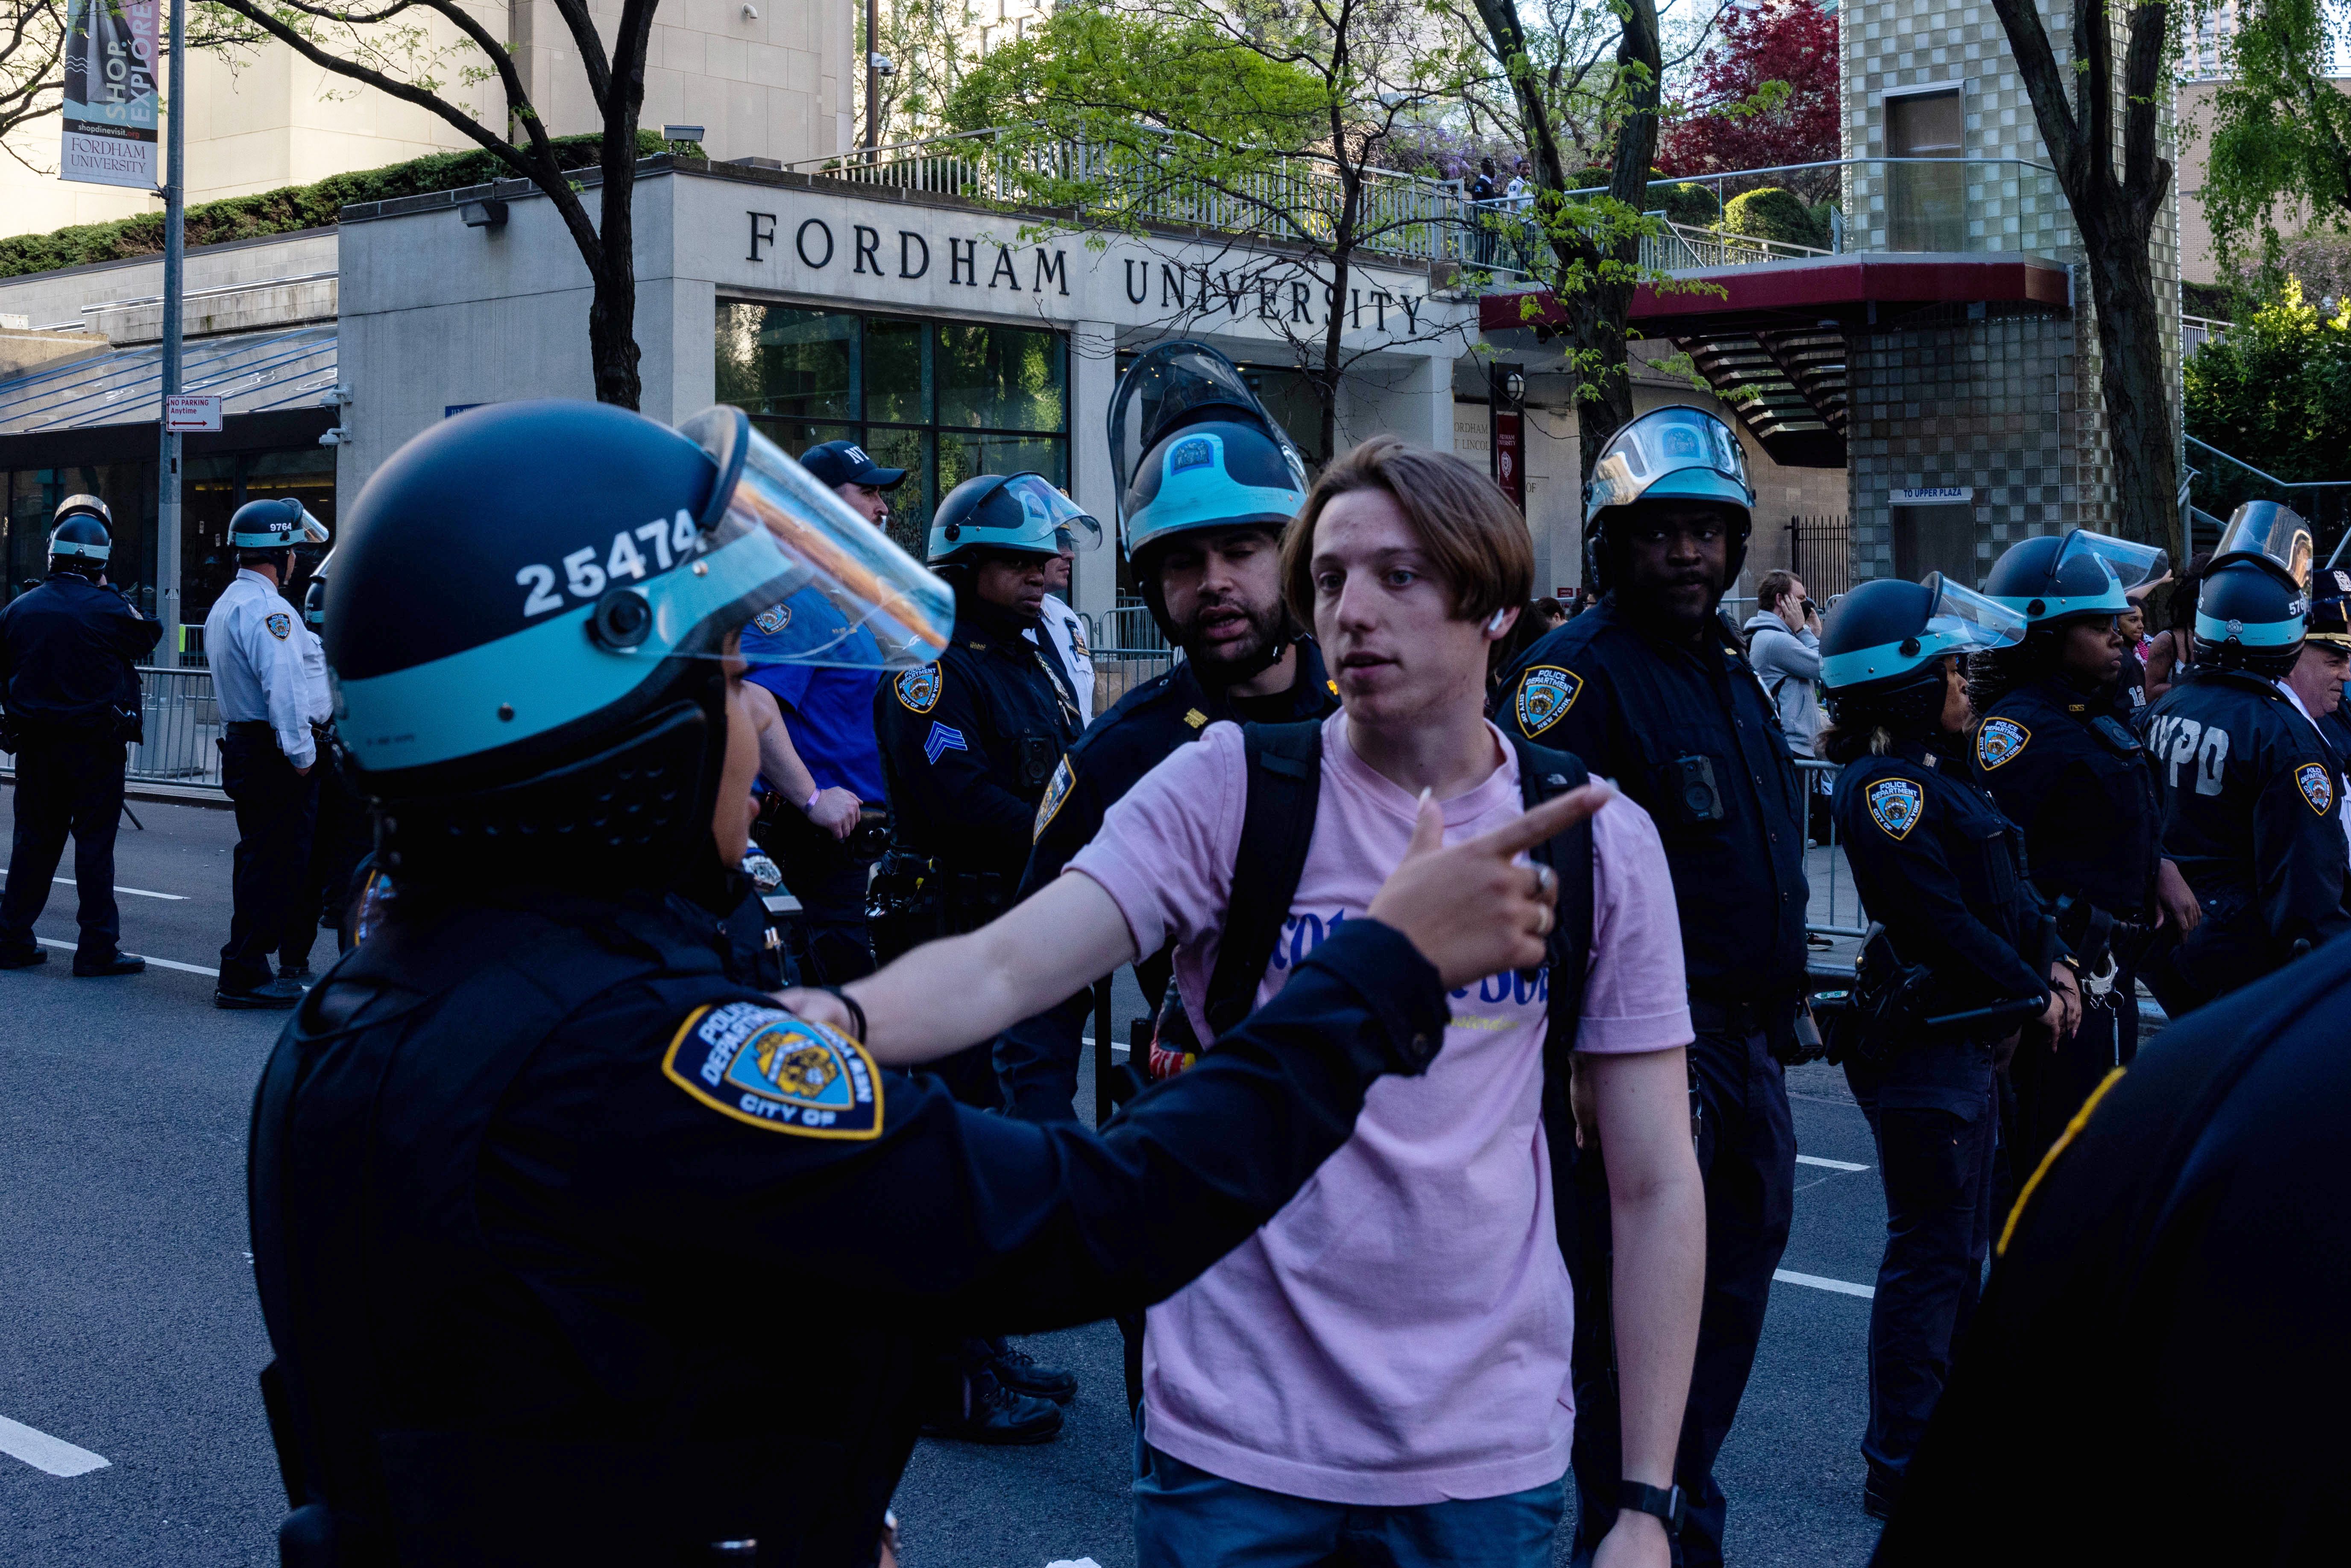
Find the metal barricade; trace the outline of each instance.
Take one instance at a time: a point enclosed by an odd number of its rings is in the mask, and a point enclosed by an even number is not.
[[[143,667],[139,669],[144,740],[131,748],[126,777],[137,780],[214,788],[221,787],[221,755],[215,741],[224,732],[209,669]]]
[[[1807,935],[1832,938],[1858,938],[1865,934],[1867,916],[1851,883],[1851,872],[1836,839],[1836,824],[1832,814],[1825,843],[1807,842],[1806,869],[1811,898],[1806,926]],[[1807,792],[1807,818],[1812,790],[1833,787],[1839,765],[1823,760],[1798,758],[1795,766]],[[1845,886],[1841,899],[1840,883]]]

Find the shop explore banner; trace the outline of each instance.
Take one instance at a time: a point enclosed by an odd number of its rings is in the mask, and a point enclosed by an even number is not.
[[[158,184],[156,160],[159,97],[156,74],[158,31],[158,0],[70,0],[66,50],[60,175],[64,180],[152,189]]]

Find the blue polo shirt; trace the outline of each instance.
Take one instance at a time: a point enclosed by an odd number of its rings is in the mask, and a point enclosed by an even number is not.
[[[768,689],[783,706],[792,745],[820,788],[843,788],[867,802],[881,804],[886,797],[872,715],[873,694],[881,677],[879,644],[869,631],[850,625],[848,620],[820,591],[810,587],[762,614],[744,629],[740,648],[754,664],[745,677]],[[792,657],[820,649],[828,664],[758,663]]]

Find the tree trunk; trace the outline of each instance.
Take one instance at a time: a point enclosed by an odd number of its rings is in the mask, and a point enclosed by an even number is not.
[[[593,287],[589,323],[596,400],[636,411],[641,405],[640,350],[634,337],[635,285],[632,240],[633,129],[629,136],[630,162],[616,180],[610,153],[606,156],[597,256],[590,262]]]
[[[2105,232],[2126,225],[2083,225],[2100,350],[2100,390],[2106,416],[2116,493],[2116,529],[2123,537],[2165,546],[2171,553],[2175,570],[2184,570],[2188,558],[2186,531],[2179,497],[2177,450],[2163,372],[2158,303],[2147,236]]]
[[[1587,291],[1561,302],[1567,316],[1570,348],[1581,369],[1577,406],[1580,486],[1588,483],[1601,446],[1634,417],[1626,322],[1635,286],[1630,276],[1638,257],[1639,237],[1631,235],[1616,240],[1606,257],[1617,265],[1602,268],[1600,252],[1593,247],[1593,282]],[[1629,92],[1628,111],[1618,129],[1609,196],[1637,213],[1646,211],[1646,191],[1656,146],[1661,54],[1656,0],[1628,0],[1617,57],[1621,72],[1640,74]]]

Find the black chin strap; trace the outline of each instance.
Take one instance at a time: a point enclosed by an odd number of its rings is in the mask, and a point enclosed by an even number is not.
[[[1301,635],[1285,611],[1283,623],[1275,636],[1249,659],[1236,663],[1209,664],[1196,659],[1192,661],[1196,674],[1203,686],[1212,691],[1223,690],[1249,680],[1276,664],[1299,640]]]

